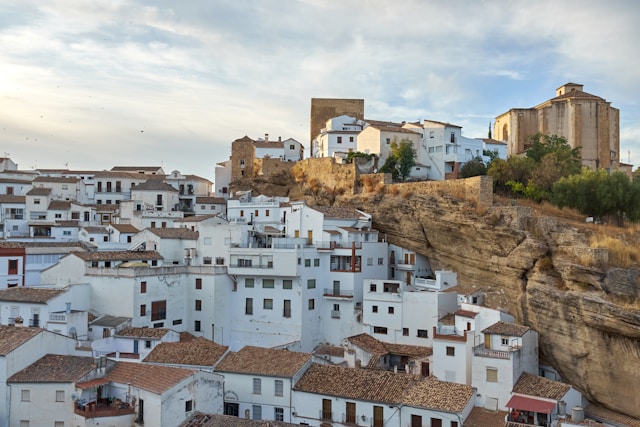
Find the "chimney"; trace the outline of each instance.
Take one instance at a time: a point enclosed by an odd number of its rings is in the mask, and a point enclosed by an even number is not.
[[[265,133],[265,139],[264,137],[265,142],[269,142],[268,141],[269,134],[267,133]]]
[[[282,142],[281,136],[278,137],[278,142]]]

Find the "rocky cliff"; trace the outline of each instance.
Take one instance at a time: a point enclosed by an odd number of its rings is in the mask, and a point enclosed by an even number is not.
[[[309,174],[299,171],[289,181],[291,188],[280,187],[279,195],[304,195],[310,204],[349,205],[373,214],[375,228],[391,242],[411,249],[428,257],[434,269],[456,270],[462,291],[482,289],[488,306],[509,311],[517,320],[539,332],[540,359],[558,370],[565,380],[581,391],[588,399],[620,412],[640,418],[640,394],[636,393],[640,381],[640,268],[623,269],[609,267],[607,249],[593,249],[586,246],[588,229],[555,217],[542,215],[532,208],[479,202],[478,198],[464,192],[464,185],[426,183],[374,185],[367,188],[363,177],[355,176],[356,185],[335,182],[335,172],[332,168],[329,176],[324,177],[316,171]],[[269,193],[259,183],[252,187],[256,193]],[[318,189],[318,181],[332,184]],[[347,188],[348,191],[332,192],[334,188]]]

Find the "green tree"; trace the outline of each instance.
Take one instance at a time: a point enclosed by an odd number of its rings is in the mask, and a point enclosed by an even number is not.
[[[501,159],[497,159],[491,163],[486,174],[492,176],[496,190],[506,191],[511,189],[512,187],[506,183],[511,181],[523,183],[523,188],[529,180],[535,163],[532,160],[525,157],[511,156],[507,160]]]
[[[467,178],[475,176],[486,175],[487,173],[487,168],[484,162],[481,157],[476,157],[471,160],[465,163],[460,169],[460,178]]]
[[[391,173],[394,180],[399,180],[404,181],[409,176],[411,169],[415,164],[416,153],[411,141],[404,139],[397,143],[394,139],[391,143],[390,147],[391,151],[380,171],[386,173]]]

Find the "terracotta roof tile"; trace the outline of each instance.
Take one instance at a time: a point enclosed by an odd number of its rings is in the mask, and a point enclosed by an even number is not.
[[[346,368],[338,366],[313,364],[302,376],[294,386],[294,390],[360,400],[382,402],[392,404],[398,404],[402,402],[404,393],[418,377],[413,375],[394,373],[390,371]]]
[[[204,366],[213,366],[224,354],[228,348],[202,337],[194,338],[187,341],[159,343],[144,360],[144,362]]]
[[[0,301],[23,302],[38,303],[42,304],[68,291],[65,289],[60,289],[29,287],[14,287],[0,290]]]
[[[108,230],[107,230],[106,226],[86,226],[82,228],[88,233],[95,234],[108,234]]]
[[[170,185],[163,182],[159,179],[148,179],[148,180],[131,188],[131,191],[166,191],[178,193],[178,190]]]
[[[126,317],[119,317],[107,315],[103,315],[89,322],[91,325],[100,326],[112,327],[116,327],[122,325],[131,320],[130,318]]]
[[[635,427],[640,427],[640,419],[624,415],[594,404],[589,404],[585,410],[585,414],[589,417],[602,422],[612,422],[622,426]]]
[[[478,313],[473,311],[458,309],[455,313],[455,315],[462,316],[460,317],[474,318],[478,315]]]
[[[161,166],[116,166],[112,167],[111,171],[146,171],[153,172],[157,171],[161,169]]]
[[[482,333],[495,335],[516,336],[522,336],[531,329],[526,326],[520,325],[499,321],[483,330]]]
[[[43,329],[39,328],[26,327],[4,326],[0,326],[0,356],[5,356],[40,333],[43,333]]]
[[[453,313],[448,313],[438,320],[440,324],[441,323],[444,325],[448,325],[450,326],[455,325],[455,314]]]
[[[351,219],[356,219],[360,218],[364,215],[357,210],[353,208],[348,207],[326,206],[314,206],[310,208],[322,213],[323,213],[326,218]]]
[[[523,373],[513,388],[513,393],[523,394],[557,400],[561,400],[564,395],[570,390],[571,386],[561,382],[551,380],[540,376],[532,375],[528,373]]]
[[[197,240],[199,236],[199,233],[185,228],[147,228],[150,232],[161,238],[166,239],[176,239]]]
[[[218,217],[218,214],[209,214],[205,215],[196,215],[187,217],[180,219],[175,220],[174,222],[177,223],[196,222],[200,222],[211,218]]]
[[[159,328],[137,327],[129,327],[123,329],[116,333],[116,336],[120,337],[143,338],[149,338],[160,339],[170,332],[170,330],[166,328]]]
[[[130,224],[110,224],[110,226],[117,230],[121,233],[137,233],[141,230],[139,230],[134,226]]]
[[[130,261],[145,260],[164,259],[157,251],[99,251],[97,252],[73,252],[74,255],[86,261],[111,261],[115,260]]]
[[[462,412],[471,399],[475,396],[474,388],[468,385],[449,382],[440,381],[432,377],[426,377],[411,387],[403,401],[403,403],[411,406],[432,409],[442,411],[458,413]]]
[[[480,407],[474,407],[464,423],[464,427],[504,427],[505,423],[506,411],[490,411]]]
[[[336,357],[344,357],[345,349],[341,347],[325,344],[319,346],[314,349],[313,354],[318,355],[326,355]]]
[[[32,382],[50,382],[63,383],[76,382],[93,370],[95,366],[94,357],[59,355],[48,354],[24,369],[11,376],[6,382],[34,383]]]
[[[226,204],[226,200],[224,198],[220,197],[211,197],[199,196],[201,197],[196,197],[196,203],[201,204]]]
[[[126,384],[130,383],[132,386],[146,390],[156,394],[160,394],[193,375],[196,371],[189,369],[171,367],[156,365],[150,365],[142,363],[122,362],[118,362],[117,366],[104,377],[111,381]]]
[[[206,414],[195,412],[178,427],[290,427],[299,426],[299,424],[294,424],[269,420],[251,420],[233,416],[214,414]]]
[[[26,197],[24,196],[12,195],[0,195],[0,203],[11,203],[22,204],[26,203]]]
[[[217,366],[215,370],[221,372],[262,375],[266,376],[293,377],[311,358],[311,354],[285,350],[273,349],[250,346],[245,346],[241,350],[227,354],[224,358]]]
[[[412,357],[425,357],[433,354],[432,347],[407,345],[387,343],[378,340],[370,335],[365,333],[346,338],[348,341],[366,351],[377,358],[384,355],[389,354],[405,355]]]
[[[76,184],[81,180],[78,178],[59,177],[49,176],[37,176],[33,181],[33,182],[38,183],[42,182],[47,183],[67,183]]]
[[[33,196],[46,196],[50,195],[52,191],[50,188],[34,187],[26,193],[26,195]]]

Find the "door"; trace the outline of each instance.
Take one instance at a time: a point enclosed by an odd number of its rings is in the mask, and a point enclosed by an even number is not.
[[[134,340],[133,344],[134,344],[133,348],[133,352],[134,354],[138,354],[139,350],[139,342],[136,340]]]
[[[312,245],[313,243],[313,230],[308,230],[307,233],[307,245]]]
[[[333,295],[340,295],[340,281],[333,281]]]
[[[430,367],[429,362],[422,362],[421,365],[421,375],[427,377],[430,375]]]
[[[374,406],[373,415],[373,427],[383,427],[384,423],[384,418],[383,407],[379,406]]]
[[[411,427],[422,427],[422,417],[417,415],[412,415],[411,418]]]
[[[431,427],[442,427],[442,420],[437,418],[431,418]]]
[[[323,399],[322,402],[322,419],[325,420],[331,420],[332,418],[332,412],[331,403],[332,403],[330,399]]]
[[[410,256],[410,263],[411,265],[415,265],[415,253],[411,253]]]
[[[484,335],[485,339],[485,349],[491,349],[491,336],[490,334],[486,334]]]
[[[224,405],[224,414],[227,415],[239,417],[239,404],[237,403],[233,403],[225,402]]]

